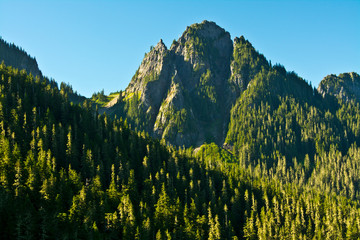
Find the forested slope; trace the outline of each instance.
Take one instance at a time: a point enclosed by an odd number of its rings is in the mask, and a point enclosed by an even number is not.
[[[41,77],[43,75],[42,74],[38,66],[36,59],[32,57],[22,49],[17,46],[13,44],[10,44],[0,37],[0,64],[3,60],[6,65],[11,66],[12,66],[19,69],[20,70],[24,69],[29,73],[31,73],[34,77],[37,76]]]
[[[232,108],[228,133],[225,145],[233,151],[243,167],[250,166],[260,169],[263,175],[272,178],[276,178],[284,182],[297,182],[301,187],[305,185],[328,193],[333,192],[343,195],[351,199],[359,199],[359,160],[358,152],[360,123],[359,106],[356,101],[343,101],[330,96],[323,98],[316,90],[311,88],[305,81],[293,73],[286,72],[282,66],[275,66],[267,70],[260,71],[252,80],[251,85],[243,93]]]
[[[263,177],[289,183],[327,193],[335,193],[353,200],[359,200],[360,174],[358,155],[360,140],[360,120],[358,100],[359,77],[358,73],[345,73],[338,76],[330,75],[323,80],[317,90],[294,72],[289,72],[279,64],[273,65],[242,36],[231,41],[229,33],[212,22],[206,21],[189,26],[178,40],[168,50],[162,41],[147,54],[125,92],[121,93],[117,103],[107,111],[112,114],[118,114],[128,121],[133,129],[148,132],[151,136],[156,137],[176,146],[198,147],[205,143],[214,142],[230,151],[243,169],[256,169]]]
[[[25,73],[1,64],[0,69],[0,209],[0,239],[7,239],[205,239],[306,238],[325,239],[358,238],[360,231],[358,202],[334,194],[322,194],[314,188],[303,187],[295,183],[284,183],[283,179],[293,177],[294,171],[288,170],[286,162],[282,161],[276,176],[284,175],[281,179],[275,177],[271,180],[263,174],[260,166],[238,164],[245,159],[240,154],[239,159],[213,144],[204,146],[197,150],[174,149],[148,137],[145,133],[136,133],[130,130],[124,121],[97,114],[86,100],[82,106],[74,105],[59,91],[54,81],[35,79]],[[341,153],[329,151],[328,157],[332,159]],[[352,146],[354,158],[358,149]]]

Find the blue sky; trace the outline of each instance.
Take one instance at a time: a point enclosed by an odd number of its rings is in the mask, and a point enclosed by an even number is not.
[[[70,83],[80,94],[90,97],[93,93],[103,89],[107,93],[125,89],[139,66],[145,53],[162,38],[169,48],[172,41],[179,38],[188,25],[206,20],[214,21],[230,33],[233,39],[242,35],[252,43],[255,48],[274,64],[279,63],[285,66],[287,70],[293,71],[316,86],[325,75],[354,71],[360,73],[360,0],[344,1],[260,1],[256,0],[248,1],[97,1],[35,1],[0,0],[0,36],[5,40],[21,47],[36,58],[43,74],[60,82]]]

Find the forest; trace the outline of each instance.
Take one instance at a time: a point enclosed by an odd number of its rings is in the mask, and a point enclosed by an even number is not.
[[[280,64],[273,65],[242,36],[231,41],[229,33],[212,22],[205,21],[188,27],[184,34],[168,50],[162,40],[146,54],[142,63],[125,91],[118,91],[106,96],[103,90],[87,98],[80,95],[68,84],[57,82],[42,75],[35,60],[23,50],[0,39],[0,49],[4,59],[0,66],[0,239],[152,239],[156,240],[179,239],[360,239],[360,89],[360,78],[357,72],[326,76],[317,89],[293,72],[289,72]]]
[[[56,81],[33,76],[1,63],[0,71],[0,239],[356,239],[360,237],[359,182],[359,156],[360,110],[357,101],[344,101],[331,98],[325,101],[312,87],[306,87],[300,94],[296,91],[291,92],[294,86],[279,83],[298,77],[276,66],[255,76],[255,86],[264,84],[281,86],[279,97],[264,93],[268,88],[250,88],[251,96],[247,95],[240,98],[232,110],[227,143],[234,145],[231,152],[211,142],[196,149],[171,146],[163,140],[152,139],[146,132],[136,132],[130,129],[126,119],[99,114],[88,99],[76,105],[69,100],[66,92],[59,89]],[[304,101],[311,96],[312,102]]]

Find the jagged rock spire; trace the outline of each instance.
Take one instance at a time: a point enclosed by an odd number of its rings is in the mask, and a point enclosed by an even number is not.
[[[160,39],[160,40],[157,44],[154,49],[156,50],[165,51],[167,50],[167,48],[162,39]]]

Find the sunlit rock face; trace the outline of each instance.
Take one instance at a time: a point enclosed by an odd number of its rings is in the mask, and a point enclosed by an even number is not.
[[[357,73],[353,72],[349,73],[344,73],[337,75],[332,74],[325,77],[320,83],[318,89],[319,93],[324,96],[333,96],[341,99],[346,101],[353,100],[360,101],[360,77]]]
[[[162,40],[146,54],[141,64],[126,90],[123,98],[126,104],[122,104],[127,108],[123,111],[128,119],[133,119],[133,123],[138,130],[144,130],[151,135],[165,140],[171,144],[179,146],[198,146],[206,142],[215,142],[222,145],[225,140],[231,107],[235,102],[240,93],[245,89],[252,75],[246,75],[244,63],[238,60],[249,58],[239,56],[245,52],[256,52],[251,45],[242,37],[232,41],[229,33],[214,23],[207,20],[201,23],[192,25],[187,28],[178,40],[173,42],[169,50],[165,45]],[[135,120],[141,119],[141,123]],[[246,47],[246,51],[242,51]]]

